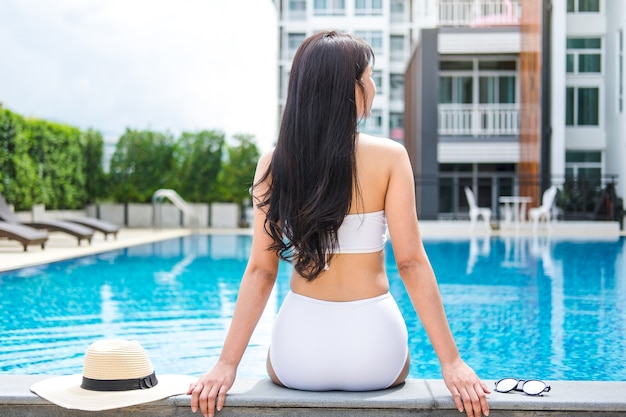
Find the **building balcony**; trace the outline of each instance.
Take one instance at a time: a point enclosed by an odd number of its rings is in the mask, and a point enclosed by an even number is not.
[[[519,104],[439,104],[438,109],[438,132],[440,136],[519,136],[520,114]]]
[[[505,26],[516,26],[520,24],[521,12],[521,0],[438,0],[434,2],[418,2],[417,16],[417,20],[428,26],[435,27],[482,27]]]

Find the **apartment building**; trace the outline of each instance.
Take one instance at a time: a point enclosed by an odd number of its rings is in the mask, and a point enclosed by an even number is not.
[[[296,50],[304,38],[320,30],[332,29],[353,33],[365,39],[372,47],[376,56],[374,76],[377,87],[377,94],[374,100],[371,116],[361,127],[362,131],[378,136],[389,137],[400,142],[404,142],[404,75],[411,48],[412,41],[416,35],[418,27],[411,16],[411,1],[405,0],[274,0],[278,15],[279,35],[279,57],[278,61],[279,83],[279,115],[285,102],[291,61]]]
[[[489,207],[497,214],[498,196],[517,194],[519,185],[517,181],[523,148],[521,126],[524,80],[522,76],[521,5],[517,0],[485,0],[475,1],[441,0],[432,2],[416,2],[416,17],[421,27],[407,70],[406,125],[405,143],[410,155],[419,185],[416,191],[420,216],[425,219],[447,217],[456,218],[462,212],[467,212],[467,203],[463,191],[465,186],[472,187],[480,205]]]
[[[615,176],[617,182],[616,191],[619,196],[626,197],[626,117],[625,88],[626,77],[624,69],[626,61],[625,54],[626,2],[619,0],[552,0],[550,29],[551,67],[551,94],[552,112],[550,120],[552,129],[552,140],[551,171],[553,176],[586,177],[593,183],[610,180],[607,176]]]
[[[417,182],[417,202],[421,219],[460,218],[466,215],[468,206],[463,191],[469,185],[475,192],[480,206],[490,207],[497,217],[500,210],[499,197],[510,195],[530,196],[533,201],[530,206],[539,206],[542,192],[552,184],[562,185],[571,177],[589,180],[596,193],[612,180],[616,183],[618,196],[626,196],[626,132],[624,94],[624,29],[626,25],[626,2],[619,0],[275,0],[279,23],[279,111],[284,104],[291,60],[301,40],[319,30],[332,28],[357,34],[370,42],[376,53],[375,77],[378,88],[371,116],[361,128],[368,133],[391,138],[404,143],[411,157]]]
[[[565,190],[561,198],[569,198],[564,218],[587,218],[610,215],[618,201],[604,198],[610,184],[620,197],[626,196],[626,137],[624,109],[624,28],[626,24],[625,2],[609,0],[440,0],[424,3],[423,13],[431,24],[422,26],[408,66],[406,82],[407,86],[405,143],[411,155],[418,182],[418,204],[422,218],[458,217],[468,209],[462,188],[469,185],[477,195],[479,205],[489,207],[498,215],[500,210],[499,197],[513,195],[531,197],[533,206],[540,205],[542,192],[553,183]]]

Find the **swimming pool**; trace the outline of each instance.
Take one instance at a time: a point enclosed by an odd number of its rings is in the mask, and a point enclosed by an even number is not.
[[[201,235],[168,240],[42,266],[28,268],[0,274],[0,330],[0,372],[15,374],[64,374],[81,372],[83,355],[88,344],[99,338],[120,337],[139,340],[148,351],[158,373],[200,374],[215,362],[225,335],[251,243],[250,236],[226,235]],[[626,243],[624,237],[582,241],[540,237],[509,236],[497,238],[426,240],[425,244],[437,275],[450,323],[463,357],[486,380],[509,376],[524,378],[626,381]],[[387,267],[392,285],[391,290],[404,313],[409,328],[412,360],[410,376],[414,378],[440,378],[440,369],[431,347],[412,310],[395,267],[392,251],[387,247]],[[281,264],[277,285],[241,365],[239,377],[264,377],[266,355],[273,317],[288,287],[289,265]]]

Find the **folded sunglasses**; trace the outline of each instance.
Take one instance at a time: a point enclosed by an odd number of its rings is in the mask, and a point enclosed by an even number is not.
[[[503,378],[495,383],[495,391],[503,393],[514,391],[519,391],[532,396],[541,396],[545,392],[549,392],[551,388],[545,382],[537,380],[526,380],[511,378]]]

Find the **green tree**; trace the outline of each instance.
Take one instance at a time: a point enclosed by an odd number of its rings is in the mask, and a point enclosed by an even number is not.
[[[37,184],[38,190],[33,190],[37,195],[33,202],[44,204],[47,208],[56,209],[70,208],[74,209],[84,207],[86,197],[84,172],[85,168],[85,161],[83,155],[83,147],[81,141],[81,132],[78,128],[70,126],[37,119],[30,119],[26,125],[25,132],[31,145],[29,151],[30,155],[36,166],[39,180]]]
[[[40,178],[37,166],[30,153],[32,143],[28,133],[25,128],[26,120],[21,116],[6,109],[0,109],[0,191],[9,203],[13,204],[17,210],[30,209],[41,193]]]
[[[219,182],[222,196],[225,201],[235,202],[239,204],[243,215],[246,204],[250,202],[250,197],[249,190],[253,183],[256,166],[260,155],[259,151],[254,141],[254,136],[245,134],[239,134],[233,136],[235,144],[227,147],[227,157],[220,175]]]
[[[86,202],[90,204],[94,203],[100,198],[107,196],[107,190],[106,183],[107,179],[103,168],[104,146],[104,141],[101,133],[92,129],[90,129],[82,134],[82,141],[84,149],[85,171],[85,180]]]
[[[177,143],[176,150],[178,165],[175,189],[185,200],[196,202],[212,202],[218,199],[217,179],[222,167],[222,157],[225,141],[225,137],[222,132],[204,130],[196,133],[183,132]]]
[[[110,174],[111,194],[117,202],[131,202],[146,203],[151,201],[151,197],[156,190],[162,188],[172,188],[174,171],[174,143],[172,135],[149,131],[139,131],[127,129],[125,133],[120,137],[110,163]]]

